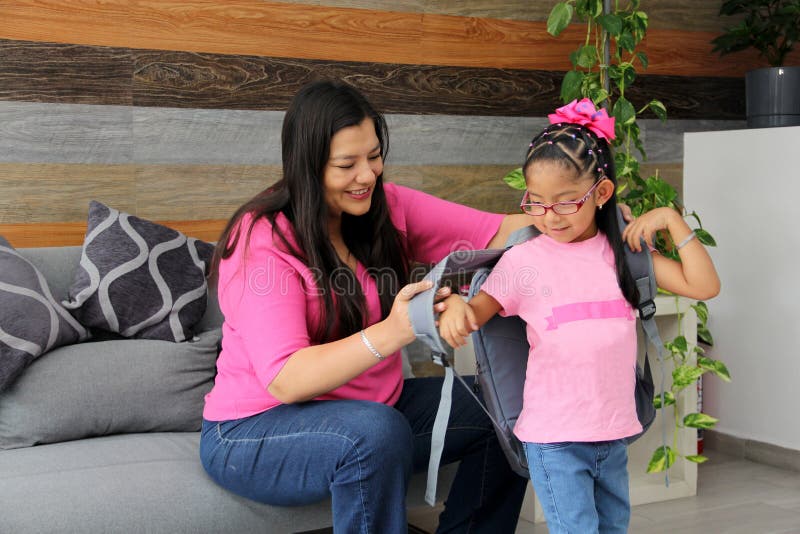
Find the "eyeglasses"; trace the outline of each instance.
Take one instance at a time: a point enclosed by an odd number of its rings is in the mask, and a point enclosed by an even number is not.
[[[549,204],[527,202],[529,194],[526,189],[520,204],[522,211],[531,216],[542,216],[546,214],[547,210],[551,210],[558,215],[568,215],[577,213],[586,202],[599,183],[603,181],[603,176],[599,181],[595,182],[587,192],[580,200],[574,201],[566,201]]]

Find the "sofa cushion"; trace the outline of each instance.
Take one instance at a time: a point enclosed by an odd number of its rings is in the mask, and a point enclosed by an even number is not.
[[[88,337],[88,332],[55,300],[44,277],[36,267],[16,251],[4,238],[0,237],[0,391],[7,389],[34,360],[49,351],[62,345],[78,342]]]
[[[127,534],[131,533],[168,534],[223,533],[230,534],[248,534],[257,532],[286,533],[321,528],[331,524],[330,499],[308,506],[278,507],[250,501],[220,487],[207,476],[199,460],[199,433],[150,433],[109,436],[0,452],[0,510],[0,532],[18,533],[47,532],[91,534]],[[412,477],[408,495],[408,506],[422,506],[426,480],[424,473]],[[438,501],[444,498],[454,476],[456,464],[449,464],[440,471]]]
[[[97,201],[91,201],[89,210],[87,231],[78,268],[67,300],[63,303],[84,326],[100,328],[128,337],[169,340],[179,342],[192,337],[192,328],[202,317],[206,307],[207,287],[205,275],[213,250],[213,246],[166,227],[108,207]]]
[[[110,434],[161,431],[196,431],[200,429],[205,394],[212,388],[221,329],[215,329],[198,335],[196,340],[178,343],[155,340],[118,340],[91,342],[61,347],[36,360],[8,390],[0,395],[0,449],[16,448]]]

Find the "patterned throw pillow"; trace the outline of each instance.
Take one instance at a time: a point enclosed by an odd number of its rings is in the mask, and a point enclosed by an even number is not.
[[[64,305],[85,326],[114,332],[126,337],[180,342],[192,338],[192,328],[201,318],[206,308],[207,288],[206,269],[213,252],[213,245],[186,236],[180,232],[108,207],[97,201],[92,201],[89,208],[88,225],[80,262]]]
[[[17,253],[5,239],[0,236],[0,391],[4,390],[38,357],[56,347],[81,341],[88,337],[88,332],[54,299],[43,275],[29,262]]]

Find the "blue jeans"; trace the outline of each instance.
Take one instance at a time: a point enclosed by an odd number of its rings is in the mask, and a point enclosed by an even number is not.
[[[204,421],[200,447],[201,461],[208,474],[220,485],[237,494],[260,502],[281,506],[304,505],[331,497],[334,532],[339,533],[405,534],[407,530],[405,495],[411,472],[427,469],[432,429],[443,379],[433,377],[405,380],[402,396],[394,407],[367,401],[314,401],[280,406],[244,419],[221,422]],[[508,465],[489,420],[460,384],[455,383],[452,407],[441,464],[461,461],[436,532],[514,533],[527,481],[513,473]]]
[[[630,516],[630,509],[627,464],[627,447],[623,440],[600,442],[524,443],[533,486],[542,506],[550,534],[627,533]]]

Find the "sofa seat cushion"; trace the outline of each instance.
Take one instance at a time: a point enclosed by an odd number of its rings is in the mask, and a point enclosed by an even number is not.
[[[79,533],[84,534],[103,533],[194,534],[202,532],[249,533],[255,532],[288,533],[320,528],[330,525],[330,501],[299,507],[273,507],[241,498],[218,486],[207,476],[199,461],[199,433],[156,433],[109,436],[21,449],[0,451],[0,490],[3,512],[0,516],[0,532],[30,533],[39,532]],[[409,505],[421,505],[425,487],[425,473],[414,476],[409,494]],[[455,470],[453,465],[444,467],[440,476],[440,490],[445,491],[449,486]]]

